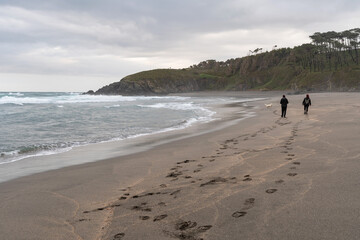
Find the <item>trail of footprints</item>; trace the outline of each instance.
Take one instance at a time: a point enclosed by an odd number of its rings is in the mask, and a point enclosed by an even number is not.
[[[291,136],[286,140],[284,145],[282,146],[284,149],[284,150],[280,152],[285,155],[285,160],[290,161],[294,160],[295,154],[291,152],[293,150],[292,146],[297,135],[299,124],[302,122],[297,122],[292,129],[291,134]],[[293,177],[294,177],[298,175],[296,172],[291,172],[286,174],[288,175],[286,176]],[[266,192],[270,194],[275,192],[278,190],[276,189],[267,189]],[[277,184],[280,184],[284,182],[283,178],[278,180],[274,182]],[[299,161],[293,161],[292,164],[297,165],[297,166],[301,164]],[[296,166],[293,166],[288,169],[292,170],[296,170],[297,169]]]
[[[131,187],[120,190],[124,192],[114,204],[83,212],[85,214],[101,211],[123,206],[122,202],[126,201],[126,207],[133,201],[155,195],[164,195],[176,198],[181,192],[182,188],[167,190],[173,182],[182,180],[190,180],[191,185],[200,182],[199,187],[202,188],[211,185],[231,183],[248,182],[252,181],[251,175],[245,175],[239,180],[235,177],[230,177],[226,178],[220,177],[214,177],[204,181],[200,178],[196,178],[196,174],[206,168],[205,163],[197,164],[198,160],[190,159],[178,162],[170,170],[164,178],[171,181],[167,184],[160,184],[157,191],[144,193],[135,195],[130,194]],[[180,239],[188,239],[199,240],[198,235],[207,231],[212,228],[212,225],[206,225],[198,226],[198,222],[178,220],[175,224],[173,231],[164,231],[164,233],[172,237]],[[245,141],[262,133],[266,133],[278,127],[274,126],[261,129],[253,134],[247,134],[241,135],[236,138],[227,140],[216,151],[215,155],[201,157],[204,160],[208,160],[208,162],[214,162],[219,157],[223,157],[227,150],[234,150],[238,149],[236,145],[239,144],[239,140]],[[161,201],[151,207],[145,200],[139,204],[133,205],[130,210],[139,212],[138,218],[142,221],[152,220],[155,223],[160,222],[168,217],[164,209],[162,214],[150,217],[153,208],[157,208],[157,212],[168,205],[165,202]],[[294,140],[297,135],[299,123],[296,123],[292,129],[291,135],[285,142],[283,146],[284,149],[281,153],[285,155],[285,160],[292,161],[295,156],[291,151]],[[241,218],[246,216],[249,210],[255,206],[255,198],[247,198],[243,203],[243,207],[231,214],[232,218]],[[122,239],[126,236],[124,232],[120,232],[114,235],[112,239],[117,240]],[[273,194],[279,190],[275,188],[271,188],[264,191],[268,194]],[[192,164],[196,164],[195,170],[191,170],[186,167]],[[292,177],[296,176],[297,172],[291,172],[286,175]],[[274,182],[279,185],[284,182],[283,178]],[[84,221],[91,221],[87,218],[78,219],[79,222]],[[300,165],[300,162],[294,160],[293,165]],[[296,170],[296,166],[289,168],[292,170]],[[283,124],[276,123],[281,126]],[[234,152],[233,155],[238,153]]]
[[[233,213],[231,217],[238,218],[245,216],[247,213],[246,209],[247,210],[248,210],[254,207],[255,203],[255,198],[249,198],[245,200],[244,205],[242,209]]]
[[[204,164],[198,164],[196,160],[188,159],[180,162],[177,162],[175,167],[171,168],[169,173],[165,177],[165,179],[170,179],[170,182],[166,184],[164,183],[159,185],[154,192],[144,192],[140,194],[132,194],[130,193],[132,189],[130,187],[120,190],[124,192],[115,203],[88,211],[84,211],[83,214],[88,214],[100,211],[109,210],[116,207],[123,207],[129,210],[134,211],[139,213],[138,220],[145,221],[160,222],[167,218],[166,209],[167,204],[163,201],[161,201],[156,204],[150,204],[145,200],[151,200],[147,198],[157,195],[159,196],[163,195],[172,198],[176,198],[182,191],[181,187],[174,187],[170,188],[169,186],[172,182],[180,180],[180,176],[184,179],[194,178],[186,174],[195,174],[204,168]],[[204,225],[198,226],[197,222],[178,220],[174,226],[174,231],[164,231],[164,233],[172,237],[180,239],[186,239],[201,240],[198,236],[212,228],[212,225]],[[196,180],[200,182],[199,187],[207,187],[205,186],[237,181],[235,177],[229,178],[215,177],[204,182],[200,177]],[[112,240],[117,240],[126,238],[126,232],[119,232],[112,236]],[[191,173],[185,166],[191,164],[196,164],[195,170]],[[155,207],[157,212],[164,212],[162,214],[151,216]],[[77,221],[91,221],[87,218],[83,218]],[[249,179],[249,175],[243,179]]]

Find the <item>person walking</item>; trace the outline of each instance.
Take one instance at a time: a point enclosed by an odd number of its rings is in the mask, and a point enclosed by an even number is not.
[[[287,105],[289,102],[287,98],[286,98],[284,94],[281,100],[280,99],[281,109],[281,113],[282,111],[281,117],[286,118]]]
[[[309,105],[310,107],[311,105],[311,100],[308,94],[307,94],[302,103],[304,106],[304,114],[307,114],[308,112]]]

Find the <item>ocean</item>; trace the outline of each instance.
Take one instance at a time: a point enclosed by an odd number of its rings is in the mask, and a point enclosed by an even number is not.
[[[215,111],[210,106],[217,104],[234,102],[240,100],[230,97],[194,97],[172,96],[106,96],[84,95],[79,93],[27,92],[1,92],[0,98],[0,169],[14,169],[19,176],[54,168],[49,161],[55,158],[43,158],[47,156],[59,156],[74,149],[101,143],[119,142],[131,139],[136,139],[160,133],[169,132],[187,128],[195,124],[206,123],[215,120]],[[41,156],[49,167],[39,169],[36,165],[43,164],[43,161],[38,161]],[[38,169],[34,171],[29,170],[19,174],[20,169],[31,168]],[[7,171],[8,177],[0,180],[6,180],[12,177],[11,172]],[[65,164],[61,166],[72,165],[71,161]],[[57,161],[55,165],[59,166]]]

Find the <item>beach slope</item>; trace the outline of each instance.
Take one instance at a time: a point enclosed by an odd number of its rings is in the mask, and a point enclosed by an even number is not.
[[[146,151],[122,157],[60,169],[17,179],[0,184],[0,234],[3,239],[212,239],[356,239],[360,234],[359,222],[360,192],[358,188],[360,180],[360,93],[319,93],[310,95],[313,104],[308,115],[303,115],[302,104],[303,95],[289,95],[288,118],[280,118],[280,96],[239,106],[232,105],[235,120],[239,110],[246,108],[255,113],[255,117],[247,118],[233,125],[208,133],[160,145]],[[215,129],[216,122],[207,126]],[[264,106],[271,103],[272,107]]]

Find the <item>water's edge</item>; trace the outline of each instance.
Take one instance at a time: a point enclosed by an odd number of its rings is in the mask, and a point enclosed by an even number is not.
[[[244,119],[254,117],[255,113],[248,107],[246,102],[239,102],[238,104],[234,103],[222,105],[216,105],[210,106],[210,110],[216,112],[215,116],[213,121],[205,123],[199,123],[180,130],[176,130],[147,135],[135,138],[131,138],[119,141],[115,141],[91,144],[74,148],[66,152],[45,156],[37,156],[21,160],[21,161],[1,165],[0,170],[0,182],[4,182],[24,176],[75,165],[104,160],[115,157],[118,157],[144,151],[163,144],[219,130],[238,123]],[[257,98],[250,101],[257,101],[262,100],[265,98]]]

